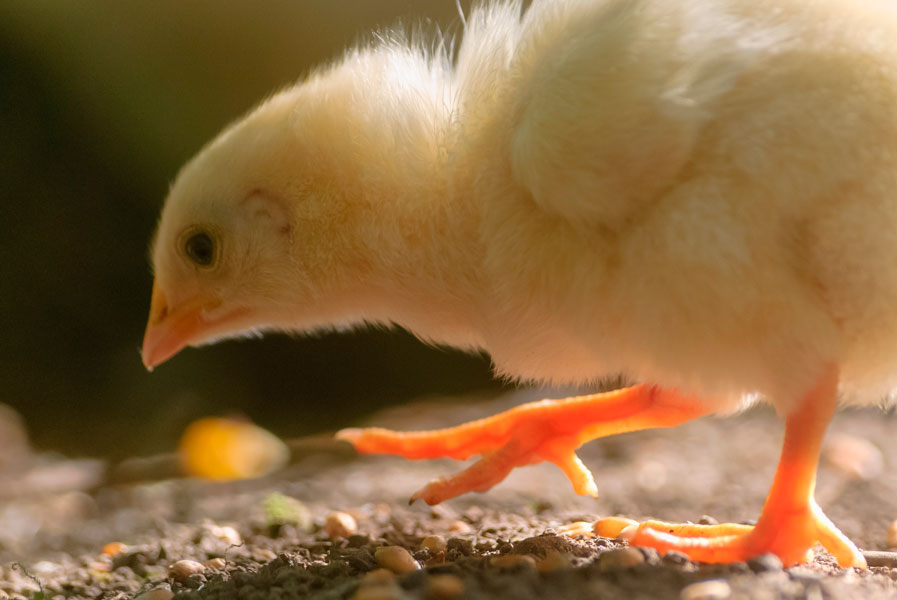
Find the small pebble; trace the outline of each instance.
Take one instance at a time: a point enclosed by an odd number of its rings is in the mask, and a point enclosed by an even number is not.
[[[604,572],[627,568],[645,563],[645,557],[638,549],[627,547],[608,551],[601,553],[599,557],[599,571]]]
[[[645,546],[636,548],[644,555],[646,562],[652,563],[656,563],[660,561],[660,557],[659,553],[655,548]]]
[[[462,580],[458,576],[447,574],[434,574],[429,577],[427,585],[426,596],[427,600],[447,600],[462,595],[464,591],[464,585]]]
[[[205,567],[215,570],[224,570],[228,562],[223,558],[217,557],[208,560],[203,563]]]
[[[886,539],[888,547],[897,549],[897,520],[894,520],[890,525],[887,532],[887,537]]]
[[[357,533],[357,523],[354,517],[344,512],[337,511],[327,515],[324,525],[324,529],[328,536],[332,538],[346,538]]]
[[[807,567],[799,565],[791,568],[787,572],[790,579],[805,585],[814,584],[818,584],[824,577],[824,575]]]
[[[662,558],[663,561],[669,564],[679,565],[683,565],[687,564],[691,562],[689,557],[684,553],[676,550],[672,550],[665,553]]]
[[[407,573],[421,569],[420,565],[405,548],[398,546],[386,546],[377,548],[374,554],[374,558],[379,565],[397,574]]]
[[[645,490],[651,492],[657,491],[667,483],[668,477],[667,467],[661,462],[654,460],[643,460],[635,468],[635,479],[638,485]]]
[[[394,583],[396,578],[394,573],[388,569],[384,568],[379,568],[368,572],[363,576],[362,585],[389,584]]]
[[[196,561],[187,559],[183,559],[171,564],[168,569],[169,576],[176,581],[183,582],[187,580],[190,576],[202,573],[204,572],[206,567],[202,564]]]
[[[680,593],[680,600],[723,600],[731,597],[731,589],[729,584],[724,580],[709,580],[691,584],[682,589]]]
[[[156,588],[156,589],[145,591],[134,597],[134,600],[170,600],[175,594],[170,590],[162,588]]]
[[[718,520],[711,516],[707,515],[702,515],[699,519],[697,523],[701,525],[717,525],[719,524]]]
[[[553,550],[549,550],[546,554],[544,558],[537,562],[537,570],[542,573],[550,572],[563,569],[568,569],[573,567],[573,562],[570,555]]]
[[[638,526],[638,522],[624,517],[607,517],[596,521],[593,526],[594,533],[599,536],[613,539],[620,535],[623,530],[633,526]]]
[[[863,555],[867,562],[868,566],[883,567],[888,567],[892,569],[897,568],[897,552],[887,551],[863,551]]]
[[[370,508],[370,518],[376,522],[382,524],[386,524],[392,517],[392,507],[387,503],[379,503]]]
[[[267,548],[254,548],[253,551],[253,557],[261,561],[269,561],[273,560],[277,558],[277,554],[273,551]]]
[[[435,555],[446,552],[447,546],[447,542],[444,537],[437,535],[432,535],[424,538],[421,543],[421,548],[424,548],[430,551],[431,555]]]
[[[823,450],[823,458],[831,466],[852,478],[866,480],[872,479],[882,473],[884,465],[884,461],[880,450],[873,444],[865,438],[847,434],[832,434]]]
[[[429,508],[430,517],[435,520],[446,519],[455,517],[456,513],[450,509],[442,505],[436,505]]]
[[[474,551],[473,541],[461,538],[451,538],[447,540],[447,552],[450,556],[453,552],[465,556],[470,556]]]
[[[781,560],[777,555],[770,553],[766,553],[752,558],[747,561],[747,564],[751,571],[755,573],[777,571],[781,571],[783,568],[783,564]]]
[[[350,600],[400,600],[402,596],[402,591],[397,585],[369,585],[371,586],[362,585],[357,590],[350,598]]]
[[[534,568],[536,565],[536,561],[532,556],[519,554],[507,554],[505,555],[497,556],[490,558],[490,564],[495,567],[502,568],[512,568],[520,566],[530,567]]]

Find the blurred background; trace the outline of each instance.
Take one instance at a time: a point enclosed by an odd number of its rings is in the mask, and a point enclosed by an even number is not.
[[[168,187],[181,165],[225,125],[270,93],[300,79],[310,67],[339,57],[348,45],[368,40],[371,31],[401,23],[458,32],[460,21],[455,0],[273,0],[263,3],[208,0],[93,0],[84,4],[57,0],[6,0],[0,3],[0,370],[0,400],[22,413],[35,446],[68,454],[119,458],[171,449],[186,423],[208,414],[242,414],[283,437],[297,436],[351,425],[375,409],[427,395],[495,393],[501,385],[491,377],[487,358],[425,347],[406,333],[377,331],[294,339],[272,335],[262,341],[229,342],[199,350],[188,349],[150,375],[141,366],[139,352],[152,284],[146,249]]]

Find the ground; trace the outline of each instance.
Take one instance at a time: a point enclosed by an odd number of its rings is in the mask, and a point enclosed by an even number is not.
[[[166,476],[172,457],[157,457],[109,468],[99,462],[29,454],[7,416],[7,428],[0,433],[0,599],[72,597],[155,600],[171,598],[210,599],[294,598],[363,600],[468,598],[483,599],[649,598],[654,599],[897,598],[897,552],[888,551],[888,527],[897,517],[897,414],[871,409],[839,412],[827,438],[817,491],[818,502],[837,525],[868,554],[875,566],[864,572],[838,569],[821,549],[812,563],[784,570],[773,556],[727,566],[695,565],[680,555],[658,556],[606,538],[572,539],[559,534],[559,528],[572,521],[618,514],[637,519],[748,521],[758,515],[778,457],[782,425],[769,408],[759,407],[736,417],[702,419],[675,429],[629,434],[591,443],[581,450],[583,461],[595,471],[599,499],[575,497],[568,482],[550,465],[520,469],[487,494],[469,494],[439,506],[407,505],[407,497],[430,478],[459,469],[452,461],[411,462],[391,457],[358,457],[346,446],[323,437],[292,442],[293,464],[276,474],[247,482],[216,483]],[[372,423],[402,429],[450,425],[534,398],[532,392],[521,392],[489,401],[456,403],[444,400],[416,404],[373,417]],[[128,482],[135,471],[151,481]],[[387,546],[405,547],[411,557]]]

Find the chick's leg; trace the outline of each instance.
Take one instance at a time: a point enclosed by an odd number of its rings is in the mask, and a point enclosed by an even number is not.
[[[352,443],[359,452],[394,454],[413,459],[448,457],[462,460],[479,454],[482,458],[467,469],[453,476],[433,480],[412,496],[412,500],[421,499],[432,505],[470,491],[484,492],[500,482],[516,467],[549,461],[561,468],[578,494],[597,496],[597,489],[591,474],[573,452],[582,444],[596,438],[643,429],[675,426],[709,412],[696,398],[654,386],[638,385],[632,387],[600,394],[528,403],[496,415],[450,428],[430,431],[400,432],[376,428],[342,430],[337,436]]]
[[[706,526],[686,524],[681,525],[652,521],[641,523],[628,537],[631,545],[650,546],[662,551],[679,550],[694,560],[705,562],[727,562],[742,561],[761,554],[771,552],[779,556],[787,566],[806,561],[807,553],[816,542],[821,543],[844,566],[866,567],[861,553],[834,525],[823,513],[813,498],[820,447],[823,435],[836,407],[838,373],[836,367],[829,367],[814,387],[787,417],[782,455],[773,483],[758,521],[754,527],[730,524]]]

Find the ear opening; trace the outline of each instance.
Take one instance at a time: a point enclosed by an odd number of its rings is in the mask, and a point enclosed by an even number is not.
[[[288,205],[284,200],[261,189],[256,189],[249,193],[241,203],[241,208],[248,221],[256,224],[280,235],[289,236],[292,228],[291,214]]]

